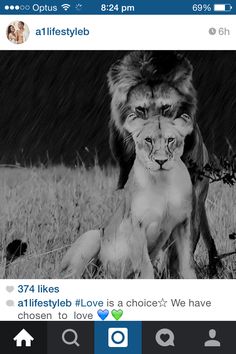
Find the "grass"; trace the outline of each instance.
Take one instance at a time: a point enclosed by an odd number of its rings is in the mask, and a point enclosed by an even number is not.
[[[0,168],[0,175],[0,278],[61,278],[60,269],[60,260],[68,248],[79,235],[87,230],[97,228],[107,222],[114,211],[121,196],[119,192],[115,192],[118,171],[114,168],[104,169],[96,166],[88,170],[82,167],[74,170],[62,166],[46,168]],[[207,202],[207,211],[212,234],[215,240],[219,253],[225,253],[236,249],[236,241],[229,240],[228,235],[236,230],[236,187],[229,187],[219,183],[211,184]],[[7,245],[16,238],[28,243],[28,249],[26,255],[19,258],[6,267],[5,252]],[[206,268],[208,259],[204,243],[200,241],[195,255],[195,259],[200,269],[201,277],[207,277]],[[224,269],[220,277],[225,277],[226,272],[236,279],[236,256],[230,256],[223,259]]]

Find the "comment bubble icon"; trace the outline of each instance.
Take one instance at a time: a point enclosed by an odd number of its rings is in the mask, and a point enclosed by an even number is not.
[[[14,306],[14,301],[12,300],[7,300],[6,303],[6,305],[10,307]]]
[[[174,334],[171,330],[166,328],[162,328],[157,332],[155,337],[157,344],[163,347],[174,346],[175,346],[174,341]]]

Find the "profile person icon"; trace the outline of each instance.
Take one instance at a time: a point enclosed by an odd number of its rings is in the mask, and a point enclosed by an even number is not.
[[[216,335],[216,330],[214,329],[210,329],[209,332],[209,337],[212,339],[207,340],[204,344],[205,347],[220,347],[221,345],[221,343],[217,340],[215,339]]]

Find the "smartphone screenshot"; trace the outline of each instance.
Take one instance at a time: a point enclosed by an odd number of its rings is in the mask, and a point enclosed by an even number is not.
[[[236,325],[236,35],[236,1],[154,0],[0,0],[0,333],[2,353],[17,354],[186,354],[234,354]]]

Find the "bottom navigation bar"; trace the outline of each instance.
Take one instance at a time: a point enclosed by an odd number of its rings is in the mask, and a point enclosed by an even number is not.
[[[192,322],[187,321],[165,322],[148,321],[143,322],[139,321],[79,322],[17,322],[4,321],[0,322],[1,345],[5,352],[13,354],[18,353],[43,354],[65,354],[69,353],[88,354],[140,354],[173,353],[180,354],[191,352],[191,354],[212,353],[216,353],[231,354],[235,353],[235,338],[236,322],[205,322],[200,321]]]

